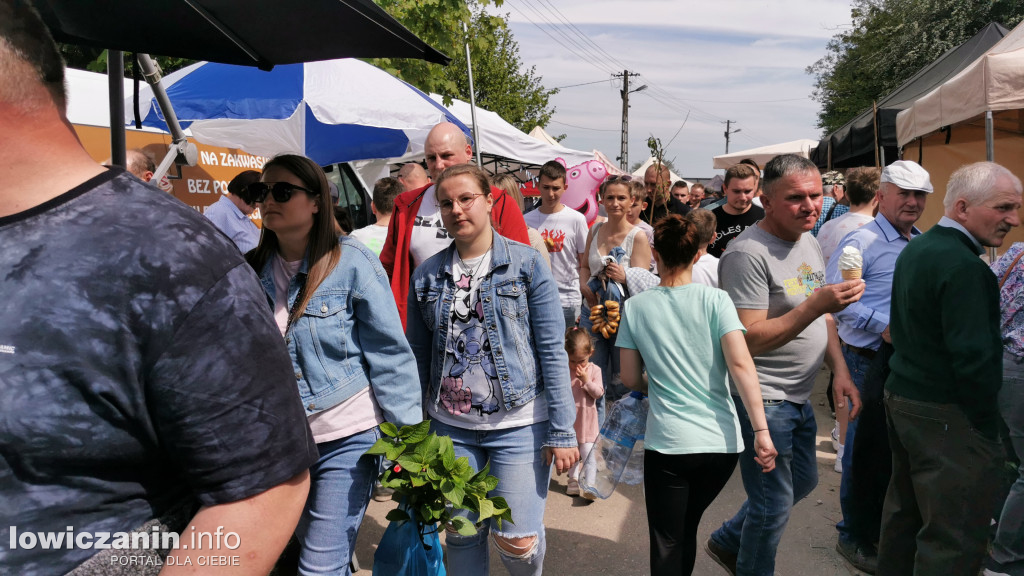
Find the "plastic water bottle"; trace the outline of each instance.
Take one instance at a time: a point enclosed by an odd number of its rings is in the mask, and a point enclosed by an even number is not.
[[[646,419],[649,408],[649,399],[645,396],[641,399],[642,411],[641,423],[639,427],[639,433],[634,444],[634,447],[619,482],[629,485],[635,485],[643,482],[644,444],[646,424]]]
[[[612,407],[594,446],[584,464],[584,468],[593,467],[596,471],[592,486],[585,474],[581,476],[581,489],[589,491],[606,500],[610,496],[626,471],[638,440],[642,440],[645,431],[647,412],[647,400],[640,392],[634,392],[623,398]],[[642,452],[639,457],[639,478],[642,479]],[[632,472],[629,478],[634,483],[639,483]]]

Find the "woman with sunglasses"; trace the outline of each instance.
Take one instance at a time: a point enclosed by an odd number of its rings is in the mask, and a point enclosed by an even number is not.
[[[247,187],[247,196],[261,207],[263,230],[259,245],[245,256],[259,277],[292,359],[298,388],[320,456],[311,471],[310,495],[295,534],[300,542],[299,574],[348,574],[354,543],[380,467],[379,457],[364,455],[380,436],[378,425],[385,420],[400,426],[422,421],[421,404],[412,354],[404,334],[386,275],[375,255],[357,241],[342,234],[334,215],[326,176],[317,164],[305,157],[282,154],[266,163],[260,181]]]
[[[593,278],[617,282],[625,288],[626,284],[625,266],[617,262],[605,263],[605,257],[619,246],[625,254],[623,264],[637,268],[648,269],[651,261],[651,251],[646,235],[640,228],[629,223],[627,216],[630,207],[643,200],[634,193],[629,176],[612,176],[602,183],[599,193],[608,218],[606,222],[596,224],[591,228],[587,238],[585,250],[586,258],[580,260],[580,286],[583,299],[580,327],[592,332],[593,323],[590,319],[590,308],[603,303],[588,285]],[[605,401],[614,402],[627,393],[624,387],[613,379],[619,374],[619,353],[615,345],[616,336],[613,332],[606,338],[600,333],[595,333],[595,349],[591,361],[601,369],[605,395],[597,400],[599,420],[603,425],[605,413]]]
[[[477,471],[487,463],[499,482],[489,495],[505,498],[515,523],[485,521],[474,536],[463,536],[449,529],[446,538],[450,571],[461,576],[489,573],[488,535],[491,531],[503,564],[513,576],[541,573],[546,546],[543,518],[552,461],[561,475],[579,459],[574,427],[575,415],[567,357],[561,337],[565,329],[556,283],[539,253],[531,247],[505,239],[493,230],[490,216],[493,200],[486,174],[472,164],[448,167],[436,180],[436,199],[444,224],[454,241],[449,247],[423,262],[414,272],[408,301],[407,334],[417,361],[427,413],[437,434],[451,436],[458,457],[466,456]]]

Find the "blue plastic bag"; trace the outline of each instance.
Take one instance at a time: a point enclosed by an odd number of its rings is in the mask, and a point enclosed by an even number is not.
[[[387,527],[374,556],[372,576],[445,576],[446,572],[443,562],[443,554],[436,526],[426,527],[414,521],[391,521]]]

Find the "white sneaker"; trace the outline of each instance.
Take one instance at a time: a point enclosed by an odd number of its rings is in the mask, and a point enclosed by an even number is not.
[[[833,449],[838,453],[840,449],[841,445],[839,439],[839,424],[840,423],[836,422],[833,429],[831,433],[831,438]]]
[[[837,453],[834,468],[835,472],[842,474],[842,461],[845,445],[839,444],[837,449]]]

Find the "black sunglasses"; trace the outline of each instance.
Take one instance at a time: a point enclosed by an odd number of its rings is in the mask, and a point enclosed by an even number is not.
[[[242,199],[250,205],[258,203],[264,202],[268,195],[272,195],[275,202],[280,203],[284,203],[289,201],[296,190],[302,191],[312,196],[317,196],[316,192],[304,187],[285,182],[268,183],[260,182],[254,182],[245,187]]]

